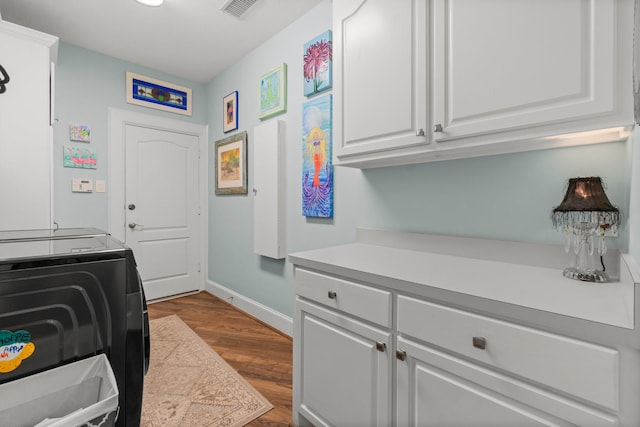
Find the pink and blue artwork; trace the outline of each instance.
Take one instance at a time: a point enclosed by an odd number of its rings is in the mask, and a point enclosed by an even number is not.
[[[332,94],[303,103],[303,139],[302,143],[303,151],[302,178],[302,212],[304,216],[329,218],[333,217],[333,176],[332,153]]]
[[[304,45],[303,67],[304,83],[304,95],[308,97],[329,89],[332,87],[332,30],[328,30],[311,40]]]

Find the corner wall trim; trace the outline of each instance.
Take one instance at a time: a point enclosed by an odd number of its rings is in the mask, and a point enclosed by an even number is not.
[[[292,338],[293,330],[293,319],[262,304],[225,287],[208,279],[205,284],[205,291],[224,300],[229,303],[252,316]]]

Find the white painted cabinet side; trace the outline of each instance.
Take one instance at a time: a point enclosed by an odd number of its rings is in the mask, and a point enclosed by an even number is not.
[[[0,229],[7,230],[42,228],[50,228],[52,224],[51,189],[50,69],[53,52],[58,42],[57,38],[0,20],[0,64],[9,78],[5,85],[5,92],[0,94],[0,201]]]
[[[285,122],[280,120],[272,120],[255,127],[253,141],[254,150],[253,159],[254,186],[253,190],[254,210],[254,253],[276,259],[280,259],[286,257],[285,246],[285,201],[284,158]]]

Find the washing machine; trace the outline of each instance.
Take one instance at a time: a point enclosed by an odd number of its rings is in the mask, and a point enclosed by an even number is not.
[[[4,383],[99,354],[105,354],[115,375],[119,392],[119,414],[116,426],[137,427],[140,423],[144,377],[148,368],[150,345],[146,303],[133,252],[121,242],[101,230],[88,228],[70,228],[53,230],[0,231],[0,383]]]

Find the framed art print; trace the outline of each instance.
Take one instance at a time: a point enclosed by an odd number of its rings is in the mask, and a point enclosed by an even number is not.
[[[245,131],[233,135],[227,138],[215,142],[214,150],[215,164],[215,195],[243,194],[247,194],[247,132]]]
[[[155,79],[130,72],[126,72],[126,99],[127,103],[190,116],[192,115],[192,89]]]
[[[235,91],[223,98],[223,132],[226,133],[238,129],[238,91]]]
[[[314,217],[329,218],[333,217],[333,199],[334,191],[332,155],[332,94],[315,98],[303,104],[302,123],[303,134],[302,139],[302,214],[307,217]]]
[[[70,124],[69,127],[69,137],[70,141],[84,142],[89,143],[90,141],[90,127],[87,125],[80,125]]]
[[[286,112],[287,105],[287,66],[285,62],[261,76],[259,84],[259,113],[258,118],[262,120],[280,113]]]
[[[87,147],[80,147],[65,145],[63,148],[63,167],[68,168],[97,169],[97,156],[95,150]]]
[[[304,45],[303,65],[304,87],[304,95],[308,97],[329,89],[332,87],[332,30],[328,30],[311,40]]]

